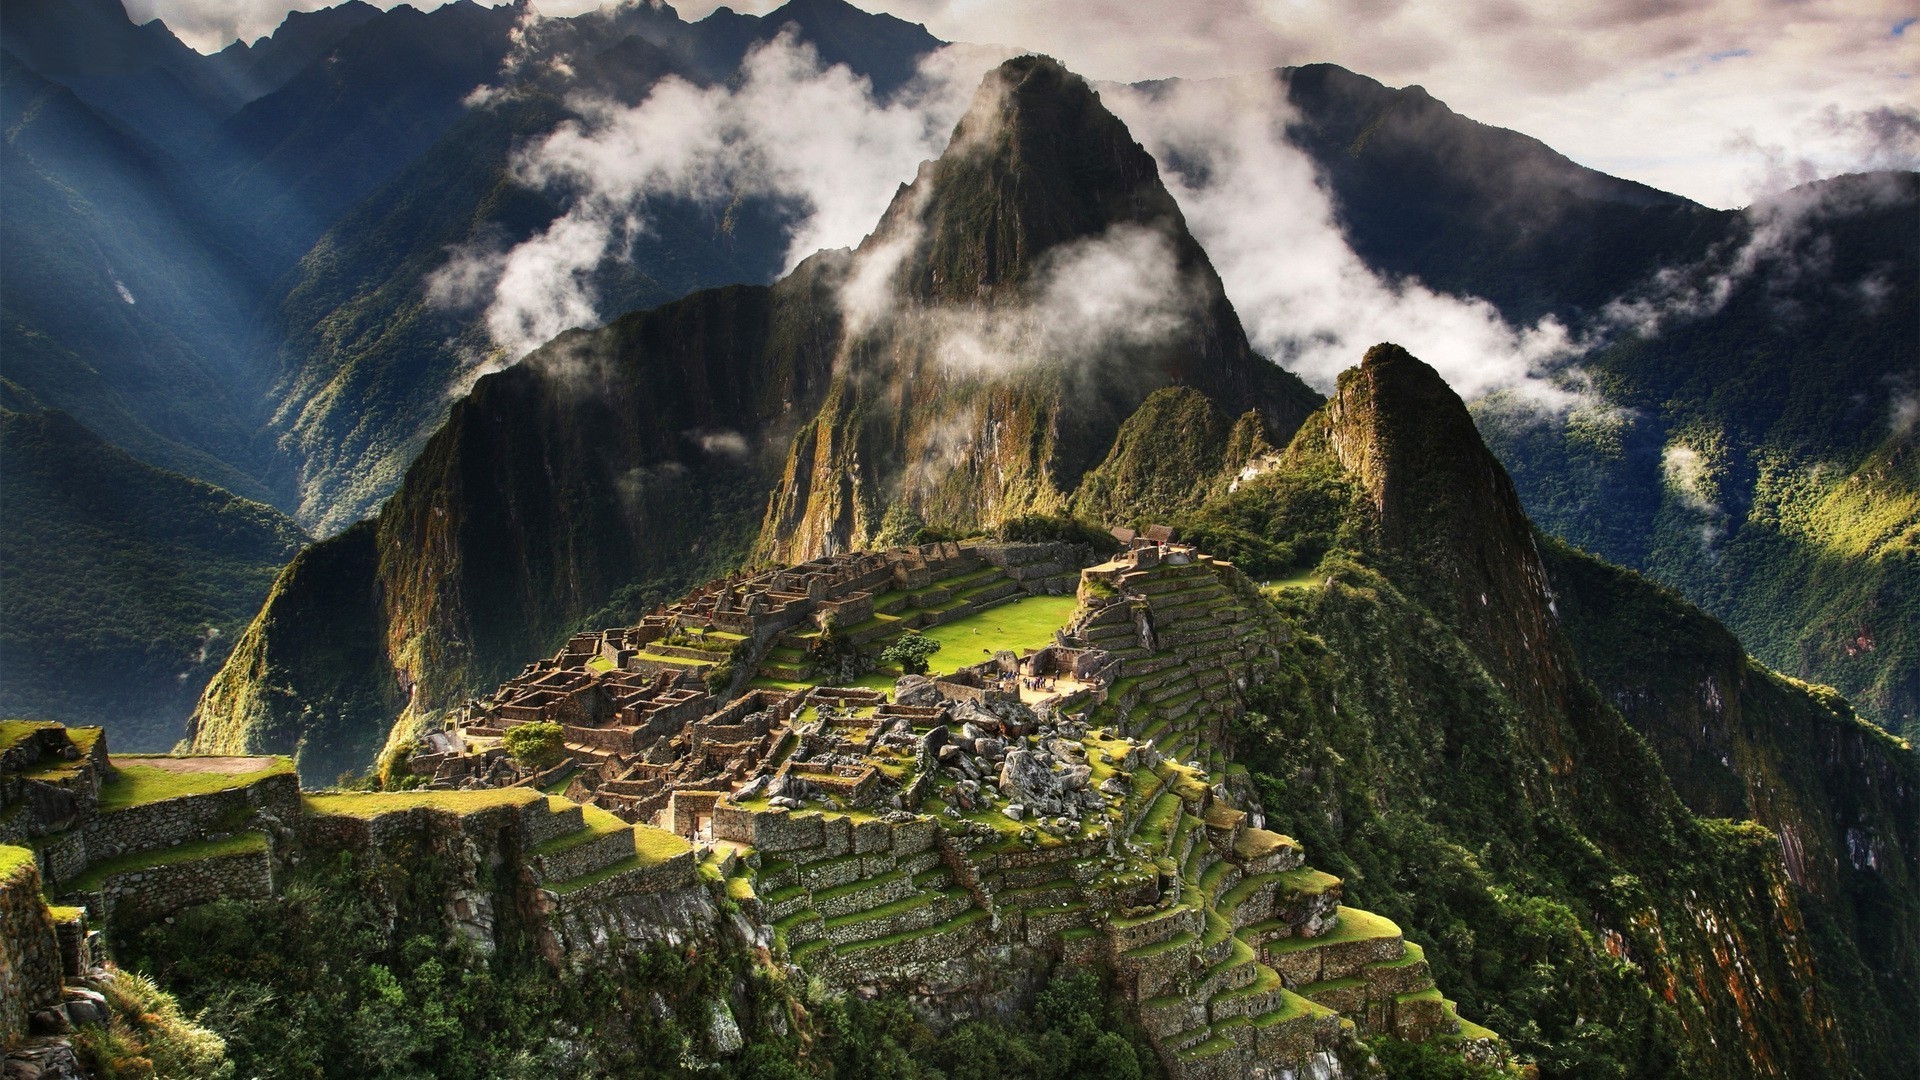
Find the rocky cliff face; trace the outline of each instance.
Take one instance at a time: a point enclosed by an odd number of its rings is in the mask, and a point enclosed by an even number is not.
[[[1920,987],[1908,959],[1920,952],[1920,885],[1915,859],[1920,850],[1920,762],[1909,747],[1863,719],[1837,694],[1769,671],[1745,654],[1731,632],[1666,589],[1559,544],[1545,547],[1553,587],[1583,671],[1658,755],[1678,794],[1696,815],[1755,820],[1776,834],[1778,863],[1807,918],[1809,939],[1819,956],[1827,994],[1841,1016],[1849,1050],[1866,1075],[1891,1075],[1916,1052],[1912,1033],[1920,1030]]]
[[[1012,60],[987,78],[941,159],[923,167],[856,253],[842,298],[851,318],[833,385],[815,420],[796,437],[761,531],[757,552],[775,559],[799,559],[869,543],[887,509],[901,503],[931,524],[967,528],[1021,513],[1063,510],[1084,476],[1106,456],[1122,424],[1156,388],[1190,385],[1233,416],[1257,408],[1268,436],[1284,439],[1318,399],[1305,385],[1252,352],[1214,271],[1160,180],[1155,163],[1082,80],[1047,58]]]
[[[428,444],[399,492],[374,520],[314,546],[286,570],[264,610],[202,700],[193,722],[197,747],[227,751],[265,749],[296,754],[310,778],[368,766],[396,718],[419,718],[511,673],[594,613],[594,624],[634,618],[642,607],[740,559],[774,465],[767,446],[785,442],[789,402],[816,392],[837,324],[811,264],[777,287],[716,289],[592,332],[566,334],[513,369],[483,379]]]

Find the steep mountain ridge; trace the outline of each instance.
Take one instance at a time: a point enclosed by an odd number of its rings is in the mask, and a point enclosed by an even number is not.
[[[333,225],[292,270],[274,322],[283,341],[277,359],[283,379],[273,430],[284,451],[298,463],[296,517],[324,535],[368,514],[396,489],[405,470],[446,414],[451,391],[478,358],[495,349],[474,305],[451,306],[433,299],[433,275],[446,266],[450,249],[505,249],[545,230],[564,212],[563,199],[522,186],[509,175],[513,154],[578,115],[572,97],[586,93],[635,106],[667,75],[708,87],[738,76],[744,53],[785,33],[814,50],[823,65],[843,64],[885,96],[907,81],[921,56],[940,44],[915,26],[912,33],[842,3],[789,4],[762,18],[719,12],[689,26],[665,9],[641,7],[538,22],[528,33],[542,56],[566,57],[566,77],[553,76],[538,63],[524,62],[515,76],[489,75],[504,90],[482,107],[469,109],[429,146]],[[607,259],[592,275],[602,311],[649,309],[704,287],[773,281],[782,268],[792,224],[789,209],[764,196],[742,196],[719,206],[672,198],[648,200],[648,228],[634,237],[627,259]]]
[[[45,406],[62,410],[151,464],[207,480],[253,498],[270,499],[271,458],[254,439],[266,412],[266,379],[248,362],[247,309],[260,297],[260,283],[216,234],[159,151],[57,83],[47,81],[7,51],[0,54],[0,114],[9,135],[0,150],[0,176],[8,192],[0,222],[1,326],[5,378]]]
[[[199,54],[177,39],[160,19],[136,26],[118,0],[18,0],[9,4],[4,29],[6,48],[41,75],[69,87],[91,106],[171,151],[209,138],[219,122],[245,99]]]
[[[1688,712],[1707,673],[1668,650],[1655,685],[1625,690],[1647,657],[1630,643],[1643,624],[1694,623],[1723,649],[1731,639],[1674,597],[1560,546],[1542,551],[1503,470],[1481,444],[1465,408],[1432,370],[1393,346],[1376,347],[1286,449],[1208,509],[1231,519],[1231,504],[1283,502],[1263,515],[1292,529],[1268,539],[1331,552],[1304,575],[1271,593],[1291,625],[1257,684],[1239,746],[1275,827],[1342,854],[1329,868],[1349,882],[1349,895],[1419,931],[1436,970],[1472,1012],[1518,1040],[1549,1071],[1616,1068],[1632,1075],[1880,1075],[1911,1054],[1912,1005],[1900,956],[1912,956],[1920,845],[1911,825],[1915,769],[1910,748],[1875,733],[1815,693],[1761,672],[1725,689],[1751,711],[1732,753],[1755,796],[1745,804],[1697,799],[1714,781],[1672,746],[1700,729]],[[1572,632],[1562,623],[1560,588],[1572,588],[1580,622]],[[1834,853],[1862,846],[1846,882],[1835,879]],[[1580,583],[1615,576],[1632,604]],[[1695,818],[1694,813],[1751,815],[1766,828]],[[1856,766],[1873,776],[1859,791],[1835,787]],[[1824,758],[1825,764],[1781,767],[1793,755]],[[1586,676],[1592,662],[1607,696]]]
[[[1920,877],[1911,853],[1920,852],[1920,761],[1910,747],[1859,716],[1833,691],[1782,677],[1751,659],[1727,629],[1662,587],[1555,542],[1544,549],[1556,597],[1584,672],[1656,752],[1680,796],[1696,815],[1755,820],[1776,834],[1783,871],[1799,892],[1809,938],[1821,958],[1827,994],[1852,1021],[1847,1041],[1859,1059],[1884,1063],[1861,1071],[1874,1076],[1914,1050],[1910,1033],[1920,1029],[1920,987],[1908,959],[1920,951]]]
[[[1458,296],[1486,298],[1511,322],[1524,325],[1550,313],[1570,322],[1594,311],[1665,267],[1697,258],[1725,234],[1734,214],[1702,207],[1690,200],[1578,165],[1535,138],[1459,115],[1418,85],[1394,88],[1331,64],[1312,64],[1244,79],[1274,81],[1272,92],[1292,109],[1288,140],[1312,157],[1332,196],[1348,243],[1377,272],[1389,277],[1413,276],[1431,288]]]
[[[1686,266],[1649,303],[1677,305],[1652,331],[1631,332],[1581,361],[1598,390],[1598,402],[1559,418],[1508,417],[1496,401],[1478,408],[1481,425],[1542,527],[1608,559],[1669,583],[1728,624],[1757,656],[1791,675],[1836,685],[1874,719],[1898,732],[1920,711],[1920,514],[1920,462],[1912,426],[1902,429],[1898,407],[1920,368],[1920,340],[1911,332],[1920,314],[1920,173],[1850,176],[1798,189],[1736,215],[1730,234],[1710,255]]]
[[[1554,644],[1552,596],[1529,521],[1504,470],[1484,451],[1461,400],[1432,369],[1395,345],[1371,348],[1360,366],[1344,373],[1326,408],[1325,439],[1335,459],[1360,482],[1371,505],[1370,526],[1381,549],[1422,568],[1423,598],[1450,618],[1507,692],[1528,709],[1552,716],[1573,696],[1572,675]],[[1566,732],[1548,731],[1548,745],[1535,748],[1548,760],[1572,758]]]
[[[1305,384],[1253,353],[1216,275],[1160,179],[1154,162],[1083,81],[1046,57],[1009,60],[984,84],[943,155],[904,187],[854,257],[853,303],[879,309],[858,311],[833,388],[819,417],[797,437],[755,550],[770,559],[790,561],[870,543],[889,507],[900,504],[930,524],[968,529],[1005,517],[1064,509],[1083,476],[1105,457],[1123,421],[1160,386],[1190,384],[1234,415],[1257,409],[1273,439],[1283,439],[1317,400]]]
[[[365,768],[399,716],[401,729],[507,676],[579,625],[635,617],[643,606],[739,562],[765,498],[791,402],[818,394],[838,328],[822,256],[776,285],[709,290],[595,330],[565,334],[515,367],[482,379],[435,434],[378,517],[313,546],[290,568],[194,714],[195,744],[204,748],[274,746],[297,754],[304,773],[320,777]],[[333,596],[365,597],[349,622],[309,623]]]
[[[272,33],[250,43],[237,39],[210,58],[212,66],[246,100],[252,100],[277,89],[302,69],[325,56],[355,28],[379,16],[382,10],[361,0],[348,0],[342,3],[310,11],[292,10]]]

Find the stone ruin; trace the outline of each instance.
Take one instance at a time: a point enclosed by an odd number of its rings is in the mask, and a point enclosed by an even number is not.
[[[1385,1032],[1416,1040],[1457,1032],[1480,1060],[1505,1060],[1499,1038],[1462,1020],[1432,984],[1423,956],[1389,920],[1342,906],[1340,880],[1306,867],[1300,845],[1267,830],[1251,787],[1231,763],[1230,723],[1261,643],[1258,590],[1237,571],[1156,527],[1126,541],[1119,555],[1079,571],[1078,606],[1050,644],[932,676],[904,676],[884,691],[787,682],[705,699],[700,716],[664,703],[659,692],[696,688],[688,671],[643,668],[645,653],[673,635],[731,635],[729,649],[791,647],[810,614],[871,626],[882,581],[938,589],[940,569],[858,553],[718,583],[647,615],[639,629],[579,637],[556,659],[536,665],[421,747],[435,784],[504,785],[565,784],[568,797],[683,837],[726,874],[726,887],[771,953],[843,987],[903,989],[920,1010],[954,1020],[1004,991],[1005,964],[1081,963],[1110,970],[1172,1077],[1308,1074],[1352,1050],[1354,1035]],[[566,727],[569,764],[532,778],[499,767],[498,734],[538,714]],[[652,713],[589,696],[599,684],[649,688]],[[614,740],[575,739],[576,729],[621,731]],[[503,711],[540,693],[524,713]]]

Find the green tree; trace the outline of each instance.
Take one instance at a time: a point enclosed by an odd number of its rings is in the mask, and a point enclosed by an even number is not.
[[[941,650],[942,642],[926,637],[915,630],[908,630],[886,648],[880,655],[881,660],[898,665],[904,673],[920,675],[927,672],[929,659]]]
[[[549,722],[537,722],[515,726],[506,732],[502,740],[504,747],[517,764],[529,770],[538,771],[557,763],[564,753],[564,733],[560,724]]]
[[[882,519],[873,544],[878,547],[893,547],[919,543],[926,523],[911,506],[904,502],[896,502],[889,507]]]

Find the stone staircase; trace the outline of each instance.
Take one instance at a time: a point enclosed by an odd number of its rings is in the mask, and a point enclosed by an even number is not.
[[[972,893],[956,882],[937,847],[930,827],[916,830],[892,830],[885,844],[870,841],[864,850],[830,854],[832,847],[816,847],[792,851],[761,861],[752,885],[779,944],[784,944],[795,963],[836,976],[856,976],[862,969],[903,967],[979,945],[978,929],[989,913],[977,907]],[[862,833],[876,836],[889,831],[883,826]]]

